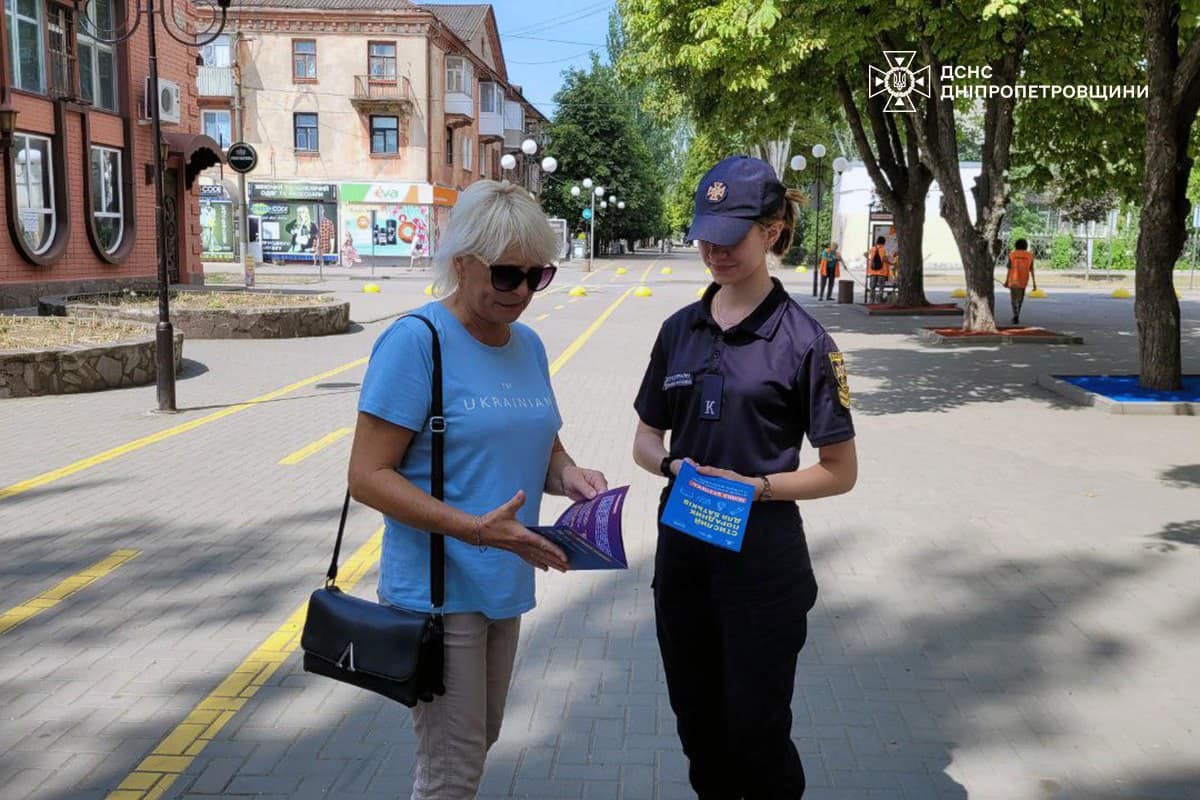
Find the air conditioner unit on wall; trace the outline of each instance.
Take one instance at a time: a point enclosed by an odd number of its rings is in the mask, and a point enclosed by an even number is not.
[[[181,93],[179,84],[159,77],[158,84],[158,95],[160,123],[178,124],[181,120]],[[148,76],[145,83],[145,90],[143,107],[144,119],[150,120],[151,86],[150,80]]]

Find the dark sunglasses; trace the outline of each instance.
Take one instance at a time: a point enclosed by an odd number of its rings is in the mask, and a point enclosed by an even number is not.
[[[518,265],[494,264],[489,267],[492,287],[498,291],[505,292],[515,291],[523,282],[527,285],[531,292],[541,291],[549,286],[558,270],[555,266],[537,266],[526,268]]]

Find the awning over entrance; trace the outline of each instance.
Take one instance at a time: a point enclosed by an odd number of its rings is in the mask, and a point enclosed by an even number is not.
[[[221,163],[223,150],[217,141],[206,135],[189,133],[164,132],[161,137],[168,146],[170,153],[182,156],[185,166],[186,187],[190,190],[195,179],[203,170]]]

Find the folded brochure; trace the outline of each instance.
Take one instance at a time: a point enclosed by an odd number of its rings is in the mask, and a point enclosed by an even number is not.
[[[554,526],[537,526],[529,528],[558,545],[565,552],[571,570],[623,569],[628,567],[621,532],[621,512],[629,486],[622,486],[596,495],[593,499],[574,503],[559,518]]]
[[[700,475],[691,464],[685,461],[681,466],[661,516],[661,522],[681,532],[724,549],[740,552],[755,488],[745,483],[724,478]]]

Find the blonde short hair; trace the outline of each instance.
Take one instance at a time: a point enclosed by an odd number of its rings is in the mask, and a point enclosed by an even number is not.
[[[454,258],[470,254],[489,265],[496,262],[509,247],[516,247],[524,260],[547,265],[558,257],[559,241],[542,209],[524,188],[505,181],[479,180],[460,193],[450,215],[447,230],[443,233],[434,262],[434,293],[440,297],[457,290],[458,276],[454,268]]]

